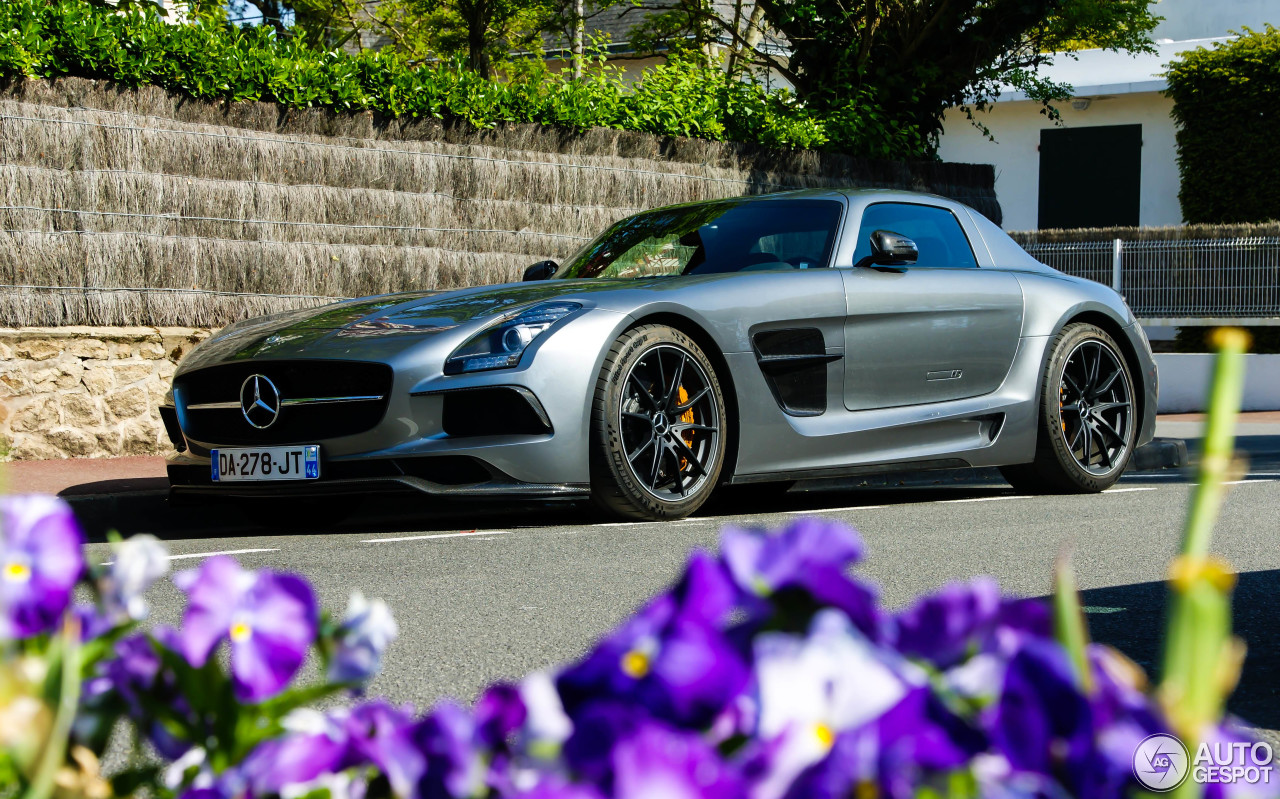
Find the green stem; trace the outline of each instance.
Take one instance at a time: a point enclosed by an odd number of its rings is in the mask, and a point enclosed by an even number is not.
[[[1216,331],[1215,337],[1219,347],[1209,396],[1198,482],[1194,491],[1182,546],[1182,555],[1201,558],[1208,553],[1213,527],[1218,515],[1225,490],[1223,483],[1230,471],[1234,445],[1234,432],[1243,392],[1245,365],[1244,353],[1248,345],[1248,334],[1236,328],[1227,328]]]
[[[64,765],[68,743],[78,704],[81,682],[81,664],[79,639],[80,631],[78,622],[72,617],[68,617],[62,628],[63,655],[61,665],[61,686],[54,724],[42,754],[39,767],[23,799],[49,799],[53,792],[58,771]]]
[[[1066,648],[1076,673],[1077,680],[1082,690],[1087,693],[1092,692],[1092,680],[1087,657],[1088,632],[1070,559],[1064,552],[1059,558],[1055,568],[1055,587],[1053,601],[1055,635],[1060,643]]]

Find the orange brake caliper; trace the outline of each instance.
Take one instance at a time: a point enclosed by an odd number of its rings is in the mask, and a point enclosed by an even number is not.
[[[679,417],[681,422],[688,423],[694,423],[695,417],[691,407]],[[685,389],[682,385],[678,387],[678,403],[682,405],[688,401],[689,397]],[[693,435],[691,431],[686,431],[680,436],[686,445],[692,449],[693,443]],[[680,470],[683,471],[687,466],[687,459],[681,457],[680,464]]]

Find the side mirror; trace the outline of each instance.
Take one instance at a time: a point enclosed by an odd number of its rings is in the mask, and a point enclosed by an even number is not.
[[[559,268],[559,264],[552,260],[546,260],[534,264],[525,269],[523,276],[523,281],[526,282],[546,280],[552,277]]]
[[[908,265],[916,263],[919,257],[918,247],[914,241],[904,236],[885,230],[876,230],[870,236],[871,252],[870,260],[874,265],[897,266]]]

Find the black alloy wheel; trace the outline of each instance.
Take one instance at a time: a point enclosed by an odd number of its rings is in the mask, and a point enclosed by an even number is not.
[[[725,450],[724,399],[713,367],[698,345],[680,331],[660,325],[646,325],[626,332],[609,352],[598,383],[592,418],[592,469],[593,497],[598,504],[614,514],[632,518],[660,519],[679,518],[693,512],[705,502],[718,482]]]
[[[1081,468],[1092,475],[1101,476],[1110,473],[1117,464],[1127,460],[1132,438],[1130,432],[1133,425],[1133,398],[1127,371],[1122,358],[1102,341],[1091,339],[1077,344],[1065,361],[1059,383],[1059,401],[1060,415],[1068,450]]]
[[[1103,330],[1090,324],[1077,323],[1067,326],[1054,340],[1043,380],[1036,454],[1033,463],[1002,467],[1001,472],[1017,490],[1027,493],[1084,493],[1101,491],[1117,482],[1132,456],[1137,428],[1137,405],[1131,369],[1113,338]]]

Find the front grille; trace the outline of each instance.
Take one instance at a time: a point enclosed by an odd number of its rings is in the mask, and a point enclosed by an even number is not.
[[[174,388],[182,430],[192,440],[215,445],[271,445],[307,443],[365,432],[378,424],[388,407],[393,377],[392,369],[384,364],[353,361],[321,360],[259,361],[218,365],[183,374],[175,379]],[[277,388],[282,405],[274,422],[263,430],[249,424],[240,407],[240,390],[246,379],[255,374],[266,376]],[[301,405],[288,405],[290,400],[378,396],[378,400],[338,401]],[[226,405],[230,407],[194,408],[201,405]]]

